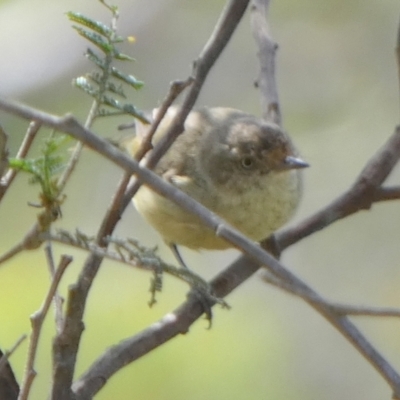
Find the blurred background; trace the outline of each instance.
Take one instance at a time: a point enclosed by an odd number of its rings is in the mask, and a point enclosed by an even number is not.
[[[372,154],[384,143],[398,122],[399,94],[394,50],[399,13],[399,1],[349,0],[301,1],[272,1],[269,20],[273,37],[279,44],[277,71],[284,125],[311,166],[305,173],[305,194],[293,224],[318,210],[348,188]],[[186,335],[175,339],[124,369],[111,379],[95,399],[214,399],[247,400],[354,399],[372,400],[391,398],[391,391],[384,381],[330,325],[301,301],[264,284],[255,276],[226,298],[232,307],[229,311],[216,308],[213,329],[207,330],[207,321],[199,320]],[[1,0],[0,5],[0,94],[57,114],[72,113],[84,122],[92,101],[70,85],[71,80],[93,68],[83,56],[87,44],[71,28],[64,12],[74,10],[108,23],[110,15],[98,1],[60,0]],[[400,307],[400,210],[398,202],[388,202],[339,222],[288,249],[283,256],[283,262],[328,299],[353,304]],[[136,36],[136,42],[122,49],[137,59],[127,70],[147,84],[129,100],[144,110],[160,104],[172,80],[185,78],[191,73],[191,64],[208,38],[225,3],[221,0],[196,1],[192,0],[118,0],[120,34]],[[148,308],[150,274],[105,261],[91,292],[85,316],[86,327],[79,356],[78,376],[109,346],[140,331],[185,300],[187,286],[167,276],[157,306]],[[39,308],[48,288],[49,280],[43,249],[17,256],[0,270],[0,347],[4,350],[12,347],[19,336],[30,331],[29,316]],[[248,13],[210,75],[198,101],[199,105],[236,107],[260,116],[259,97],[252,84],[258,72]],[[89,235],[96,232],[120,176],[119,169],[86,150],[77,170],[69,184],[60,227],[73,231],[78,228]],[[4,252],[16,243],[35,221],[37,210],[26,205],[37,200],[38,188],[27,185],[28,177],[20,175],[0,206],[0,253]],[[394,319],[358,318],[354,321],[392,364],[400,370],[400,322]],[[51,339],[54,334],[53,318],[49,313],[40,344],[32,399],[46,399],[51,377]],[[149,246],[158,245],[160,254],[169,262],[175,262],[157,234],[129,207],[116,231],[118,237],[136,237]],[[206,278],[211,278],[239,254],[235,251],[195,253],[183,250],[186,263]],[[1,123],[10,136],[9,150],[14,156],[28,124],[0,112]],[[72,253],[74,260],[61,282],[61,291],[65,296],[68,286],[76,280],[86,254],[66,247],[56,246],[55,254]],[[100,135],[110,137],[116,134],[116,126],[129,119],[111,118],[93,126]],[[18,381],[22,378],[27,349],[26,341],[11,358]],[[388,181],[399,184],[400,172],[397,168]]]

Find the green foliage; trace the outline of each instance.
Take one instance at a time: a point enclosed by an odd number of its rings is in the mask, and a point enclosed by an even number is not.
[[[30,174],[30,184],[39,184],[41,188],[40,198],[40,202],[39,206],[59,213],[59,207],[62,201],[60,194],[60,189],[58,185],[58,178],[65,167],[64,160],[59,151],[62,145],[68,137],[62,136],[57,138],[51,137],[45,141],[41,150],[41,156],[34,159],[23,159],[9,158],[9,166],[14,169],[20,171]]]
[[[117,7],[108,5],[103,0],[99,0],[103,5],[109,9],[112,14],[112,18],[111,27],[78,13],[70,11],[66,14],[70,20],[79,25],[73,25],[73,28],[83,37],[95,46],[96,50],[88,48],[85,55],[98,69],[75,79],[73,84],[90,96],[94,98],[97,103],[96,116],[100,116],[121,115],[126,114],[131,115],[146,123],[148,122],[143,112],[138,109],[133,105],[122,101],[114,96],[126,99],[127,97],[124,91],[126,85],[138,91],[143,85],[143,82],[139,80],[132,75],[123,73],[113,65],[115,61],[134,61],[134,58],[121,52],[116,45],[125,41],[125,39],[116,33],[116,22],[118,18],[118,11]]]

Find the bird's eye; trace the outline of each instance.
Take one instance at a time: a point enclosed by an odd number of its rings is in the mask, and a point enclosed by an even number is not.
[[[241,161],[241,164],[243,168],[248,169],[252,168],[254,164],[254,161],[252,157],[246,156],[248,157],[243,157]]]

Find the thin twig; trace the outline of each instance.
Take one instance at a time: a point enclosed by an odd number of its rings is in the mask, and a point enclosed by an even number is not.
[[[10,350],[4,352],[4,353],[0,358],[0,373],[2,369],[6,365],[8,361],[11,356],[22,343],[26,338],[28,336],[24,334],[17,340]]]
[[[83,149],[83,145],[81,142],[77,142],[74,147],[71,155],[67,165],[58,181],[58,186],[60,193],[61,193],[70,177],[76,166],[80,158],[81,153]]]
[[[61,279],[67,267],[72,261],[72,257],[65,255],[63,255],[57,268],[44,302],[39,310],[31,316],[32,331],[30,337],[27,364],[26,363],[25,373],[18,400],[27,400],[34,379],[36,375],[36,371],[34,369],[34,365],[42,326],[51,304]]]
[[[77,142],[73,150],[68,163],[61,176],[58,181],[58,186],[60,193],[61,193],[69,179],[77,164],[80,158],[83,149],[83,145],[81,142]],[[96,98],[92,103],[91,107],[84,125],[87,129],[91,127],[97,115],[98,110],[100,106],[100,102]]]
[[[276,53],[278,46],[272,39],[270,35],[266,18],[270,1],[268,0],[252,0],[251,13],[251,23],[253,36],[258,48],[257,54],[259,59],[260,67],[259,75],[256,82],[256,86],[260,89],[262,112],[263,118],[267,121],[273,122],[281,126],[282,124],[282,119],[275,74],[275,65]]]
[[[199,56],[194,63],[192,75],[188,78],[187,82],[191,82],[191,86],[178,112],[173,119],[168,129],[150,154],[144,165],[148,168],[153,169],[161,158],[166,152],[176,139],[184,130],[184,123],[187,117],[194,105],[199,95],[201,89],[209,72],[227,44],[238,25],[247,7],[250,0],[229,0],[222,13],[209,39],[205,45]],[[124,199],[123,206],[126,206],[142,184],[139,180],[131,182]]]
[[[17,160],[18,159],[22,159],[26,157],[32,145],[34,140],[42,125],[40,121],[33,120],[35,121],[31,121],[29,125],[23,141],[16,155]]]
[[[330,304],[327,308],[327,303],[318,296],[316,298],[314,293],[301,285],[296,280],[295,284],[304,290],[308,291],[310,296],[312,295],[314,302],[310,297],[308,300],[314,308],[315,308],[343,333],[361,352],[381,374],[389,383],[397,394],[400,388],[399,376],[385,359],[381,356],[349,321],[336,314],[338,310],[332,311]],[[113,361],[122,360],[124,365],[140,355],[136,352],[131,359],[132,349],[143,351],[146,333],[151,340],[157,337],[159,339],[156,343],[165,343],[166,337],[159,338],[157,332],[160,323],[164,325],[163,333],[170,338],[179,333],[186,331],[186,328],[181,326],[176,312],[167,316],[155,326],[149,328],[149,332],[145,332],[131,339],[121,345],[121,348],[115,349],[117,354],[115,359],[110,359],[111,352],[108,352],[95,363],[92,370],[81,379],[85,379],[87,386],[89,386],[89,380],[92,384],[101,386],[105,380],[104,370],[97,374],[92,374],[96,367],[108,366],[112,365],[113,373],[118,369]],[[88,392],[84,392],[85,384],[81,381],[76,384],[75,388],[80,395]],[[224,232],[224,226],[222,225],[219,230],[220,235]],[[98,387],[91,393],[94,393],[100,388]],[[276,108],[279,113],[279,103]],[[381,177],[382,182],[386,177]],[[147,349],[144,353],[151,350]],[[185,315],[194,315],[189,313]],[[154,340],[150,346],[153,346]],[[392,164],[389,169],[393,168]],[[100,376],[103,380],[98,379]],[[129,356],[130,360],[126,360]]]
[[[383,187],[377,188],[377,189],[374,194],[374,201],[376,202],[381,201],[396,200],[400,199],[400,186],[395,186],[393,187]]]
[[[152,139],[160,123],[164,117],[168,109],[184,89],[193,83],[193,79],[191,76],[184,81],[175,81],[171,83],[170,89],[165,99],[160,106],[148,132],[141,142],[141,145],[134,158],[139,161],[141,160],[148,151],[152,149]]]
[[[168,130],[163,137],[155,147],[146,163],[147,168],[153,168],[183,130],[185,120],[195,103],[205,80],[209,72],[227,44],[238,25],[248,5],[249,0],[229,0],[222,13],[208,41],[197,59],[194,63],[194,69],[192,74],[193,82],[185,98],[179,111],[174,118]]]
[[[48,226],[41,226],[37,221],[30,229],[25,235],[23,239],[2,255],[0,257],[0,265],[4,263],[10,259],[24,250],[28,250],[37,249],[44,241],[39,237],[43,232],[48,230]],[[42,218],[45,219],[47,214],[47,210],[43,210],[38,216],[38,219]]]
[[[88,242],[84,243],[80,241],[75,236],[63,231],[55,235],[46,232],[39,236],[44,240],[50,240],[54,242],[74,247],[82,250],[87,251],[96,256],[121,263],[129,267],[132,267],[151,272],[163,272],[175,277],[192,286],[208,288],[208,284],[198,275],[191,270],[179,267],[166,263],[152,251],[148,251],[146,254],[142,252],[133,252],[126,246],[124,247],[125,253],[118,253],[114,251],[106,249],[102,246],[97,245],[93,242]],[[105,240],[105,242],[117,243],[115,239],[110,240]],[[223,304],[219,299],[215,299],[221,304]],[[126,243],[121,240],[121,245]]]
[[[26,133],[22,143],[16,155],[16,159],[21,159],[25,158],[28,152],[31,147],[36,136],[42,124],[38,121],[31,121],[29,125]],[[17,175],[18,171],[17,169],[9,169],[3,178],[1,183],[0,190],[0,201],[4,195]]]
[[[0,256],[0,265],[11,259],[13,257],[21,252],[25,249],[23,242],[17,244]]]
[[[18,243],[0,257],[0,265],[26,249],[36,249],[43,243],[38,239],[38,235],[43,232],[38,223],[35,223],[28,232],[20,243]],[[58,186],[60,193],[61,193],[78,162],[83,148],[83,143],[78,141],[73,149],[72,154],[66,167],[58,181]],[[21,146],[17,154],[17,158],[24,158],[29,150],[38,131],[42,124],[41,119],[32,118],[27,133]],[[18,172],[17,170],[10,170],[5,177],[5,185],[0,185],[0,201]],[[85,124],[87,127],[91,126],[96,114],[98,107],[98,102],[94,101],[90,112]]]
[[[132,178],[130,173],[125,173],[113,198],[112,203],[103,219],[102,224],[98,233],[98,240],[102,241],[102,237],[110,236],[117,222],[118,222],[122,214],[130,202],[140,185],[140,184],[136,179]],[[151,142],[153,136],[166,112],[173,102],[185,88],[192,83],[192,78],[190,77],[184,81],[174,81],[171,85],[169,92],[159,108],[158,112],[150,128],[135,157],[135,159],[139,161],[152,147]]]
[[[165,138],[155,147],[147,161],[149,166],[154,166],[183,129],[184,120],[197,99],[201,88],[209,71],[229,40],[244,12],[249,0],[230,0],[214,31],[195,65],[194,80],[183,103],[182,107]],[[52,396],[58,400],[62,400],[71,394],[65,392],[65,387],[71,387],[74,373],[76,358],[82,331],[81,327],[85,302],[93,280],[103,259],[92,254],[86,261],[82,272],[76,285],[71,288],[67,308],[74,311],[66,322],[64,332],[55,339],[54,349],[59,359],[69,360],[68,364],[64,362],[55,366],[55,378],[53,382],[57,382],[57,386],[53,387]],[[134,193],[139,188],[140,182],[132,186],[123,199],[122,208],[126,207]],[[103,221],[102,227],[110,231],[118,221]],[[96,237],[101,238],[105,232],[101,229]],[[117,212],[111,215],[118,216]]]
[[[400,309],[389,307],[379,307],[363,306],[345,305],[333,303],[330,303],[330,306],[336,313],[344,315],[353,316],[363,316],[386,317],[400,317]]]
[[[190,298],[175,311],[166,315],[161,319],[140,333],[123,341],[104,352],[92,365],[74,384],[73,388],[78,400],[89,399],[105,385],[108,379],[121,368],[129,363],[134,361],[176,336],[187,332],[191,324],[200,317],[203,311],[200,304]],[[214,293],[223,298],[258,270],[259,264],[246,257],[242,256],[226,269],[219,274],[211,283]],[[325,312],[329,314],[335,321],[334,325],[341,328],[351,342],[355,342],[365,348],[366,352],[375,355],[375,351],[354,326],[345,317],[339,316],[323,306],[323,299],[316,294],[314,298]],[[396,381],[396,373],[379,354],[377,358],[380,368],[387,369],[387,373]]]
[[[335,303],[330,301],[325,302],[321,305],[331,308],[331,310],[340,315],[357,316],[395,317],[400,317],[400,309],[396,308],[388,307],[357,306],[353,305]],[[321,300],[314,297],[307,292],[301,290],[299,287],[291,285],[287,282],[279,279],[269,273],[269,272],[265,271],[262,275],[262,280],[283,290],[290,294],[298,296],[306,300],[317,302]]]
[[[190,209],[203,218],[206,224],[213,227],[223,237],[240,247],[251,253],[253,258],[268,266],[274,274],[305,290],[310,289],[300,282],[277,262],[264,253],[258,253],[262,249],[254,248],[253,244],[248,242],[234,231],[226,228],[220,220],[210,213],[204,214],[201,207],[193,207],[197,203],[192,203],[182,194],[172,191],[168,193],[167,187],[163,186],[150,172],[140,168],[137,164],[129,163],[127,159],[106,148],[103,143],[95,143],[90,139],[86,138],[96,150],[102,149],[103,155],[107,153],[108,157],[131,172],[135,171],[139,176],[160,193],[172,199],[186,209]],[[180,309],[140,335],[129,340],[130,352],[124,347],[125,353],[124,364],[118,364],[118,369],[126,364],[126,358],[135,359],[139,357],[167,340],[174,335],[187,330],[193,318],[193,308],[198,310],[198,316],[195,312],[194,320],[202,313],[196,301],[183,306],[183,314],[179,313]],[[399,376],[387,362],[346,318],[339,316],[328,307],[322,306],[320,302],[313,302],[310,294],[309,300],[310,304],[329,320],[333,325],[343,333],[364,356],[371,360],[376,369],[380,372],[392,387],[397,397],[399,392]],[[364,186],[371,187],[375,184],[380,184],[385,178],[383,172],[387,166],[377,163],[370,172],[376,172],[376,175],[372,174],[371,182],[360,182],[361,190],[358,186],[354,189],[357,193],[367,191]],[[58,119],[59,123],[68,129],[75,130],[77,124],[71,119],[65,118],[64,120]],[[115,370],[101,375],[96,375],[92,382],[101,382],[101,386]],[[71,288],[71,304],[74,303],[74,296],[81,301],[81,295],[77,288]],[[353,205],[361,209],[366,207],[366,203],[360,200],[360,196],[354,196],[359,203]],[[251,273],[259,267],[255,264],[251,269],[244,268],[242,272]],[[123,347],[114,347],[113,357],[120,351]],[[227,273],[229,277],[236,276],[230,269]],[[389,157],[389,164],[393,164],[393,157]],[[381,155],[386,157],[389,153],[385,153]],[[183,323],[179,317],[185,318]],[[83,135],[81,131],[75,134]],[[374,170],[374,168],[381,169],[381,171]],[[248,261],[245,265],[252,264]],[[226,281],[231,282],[226,276]]]
[[[59,294],[57,289],[53,296],[55,315],[55,324],[57,332],[61,331],[63,324],[63,317],[62,308],[64,300]],[[51,278],[54,279],[56,271],[51,243],[52,242],[48,241],[44,249]]]
[[[195,214],[208,226],[213,229],[222,237],[243,251],[247,253],[261,265],[265,265],[275,275],[305,290],[312,290],[260,248],[236,231],[226,226],[220,218],[192,199],[169,184],[151,171],[146,169],[104,140],[98,137],[83,127],[71,117],[59,118],[13,103],[6,103],[0,100],[0,107],[30,118],[34,115],[39,116],[44,123],[64,131],[83,141],[87,146],[95,150],[131,173],[136,173],[138,177],[158,193],[172,200],[186,210]],[[395,393],[400,393],[400,378],[396,372],[349,321],[317,303],[309,303],[325,317],[368,359],[391,386]],[[373,185],[380,185],[396,162],[400,154],[400,132],[396,131],[382,150],[378,151],[371,161],[367,164],[359,184],[354,187],[355,193],[354,200],[351,204],[354,210],[357,206],[361,209],[366,207],[364,196],[360,195],[373,190]],[[77,299],[82,305],[81,290],[77,285],[71,289],[70,307]],[[71,337],[67,334],[59,344],[61,350],[70,354]],[[69,329],[77,333],[77,325],[72,325]],[[87,294],[87,281],[83,279],[84,289]],[[331,218],[330,223],[336,219]]]
[[[101,246],[106,246],[107,244],[103,239],[111,235],[117,223],[120,219],[123,212],[127,204],[123,207],[121,206],[129,184],[130,183],[132,174],[125,171],[121,178],[117,188],[113,197],[100,226],[97,236],[97,243]]]

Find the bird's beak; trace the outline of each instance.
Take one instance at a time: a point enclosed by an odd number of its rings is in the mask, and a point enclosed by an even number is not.
[[[309,167],[309,164],[300,158],[292,156],[287,156],[283,161],[283,162],[280,167],[284,170],[287,169],[300,169],[304,168]]]

